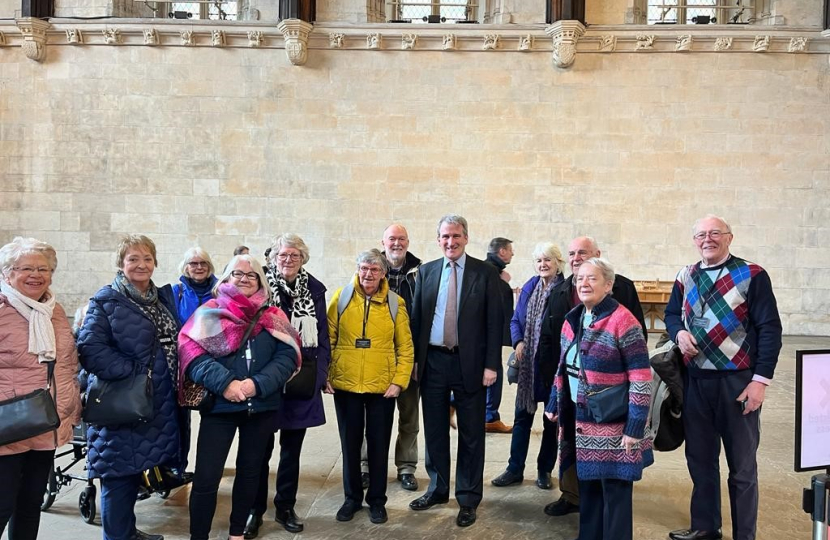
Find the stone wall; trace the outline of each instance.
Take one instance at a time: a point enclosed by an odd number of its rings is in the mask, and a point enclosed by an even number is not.
[[[554,241],[564,249],[573,235],[592,234],[619,271],[631,278],[671,280],[680,267],[697,259],[689,228],[696,217],[711,212],[724,215],[735,227],[734,252],[769,269],[788,333],[830,335],[830,158],[830,75],[826,54],[748,53],[580,53],[572,69],[553,69],[549,52],[312,50],[304,67],[290,66],[282,49],[87,45],[50,45],[43,63],[29,61],[17,47],[0,47],[0,244],[21,233],[50,241],[60,253],[54,288],[69,310],[113,277],[113,248],[123,232],[146,233],[156,240],[160,254],[157,282],[173,281],[181,253],[196,243],[208,249],[221,269],[237,244],[246,243],[261,255],[272,235],[297,231],[311,246],[309,269],[333,290],[348,278],[357,252],[378,245],[383,227],[397,220],[409,227],[413,252],[425,259],[436,258],[435,225],[442,213],[458,212],[470,219],[470,253],[481,257],[491,236],[513,238],[518,256],[509,269],[517,286],[532,275],[530,252],[537,241]]]

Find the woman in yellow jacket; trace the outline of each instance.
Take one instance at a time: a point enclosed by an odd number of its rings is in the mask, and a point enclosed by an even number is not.
[[[414,362],[414,352],[407,311],[403,300],[390,290],[386,278],[388,264],[379,250],[373,249],[359,254],[357,261],[357,273],[352,282],[335,293],[327,311],[332,353],[327,391],[333,393],[343,456],[343,478],[345,501],[335,517],[339,521],[349,521],[362,506],[363,496],[360,462],[365,425],[370,481],[366,497],[372,523],[384,523],[388,519],[385,507],[389,452],[396,398],[408,385]]]

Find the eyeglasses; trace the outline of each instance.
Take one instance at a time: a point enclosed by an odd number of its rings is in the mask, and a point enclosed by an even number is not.
[[[296,261],[301,259],[301,254],[295,253],[282,253],[277,255],[277,257],[280,261],[284,261],[289,260]]]
[[[45,275],[49,275],[52,273],[52,269],[48,267],[39,267],[35,268],[33,267],[26,266],[22,267],[12,267],[12,270],[16,271],[30,275],[40,274]]]
[[[699,241],[705,240],[707,236],[711,239],[717,241],[723,236],[730,234],[732,232],[725,232],[718,230],[713,230],[711,231],[702,231],[697,233],[693,236],[694,240]]]
[[[366,274],[377,275],[381,273],[383,271],[379,268],[371,267],[366,267],[362,266],[357,270],[362,274]]]
[[[209,268],[209,264],[205,261],[191,261],[186,264],[190,267],[193,268],[201,267],[205,268]]]
[[[259,275],[255,272],[245,272],[238,270],[234,270],[230,272],[231,276],[236,279],[241,280],[246,277],[249,281],[259,280]]]

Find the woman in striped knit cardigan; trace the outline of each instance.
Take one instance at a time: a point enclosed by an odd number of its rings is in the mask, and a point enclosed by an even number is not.
[[[641,478],[643,468],[653,463],[650,439],[644,438],[650,399],[651,376],[646,345],[640,325],[633,315],[610,296],[614,280],[614,269],[605,259],[596,258],[583,262],[575,282],[581,303],[567,315],[561,334],[562,355],[546,413],[552,421],[559,420],[560,470],[565,470],[576,461],[580,495],[580,525],[579,540],[631,540],[633,535],[632,508],[633,482]],[[627,415],[617,421],[597,424],[587,405],[586,392],[623,384],[629,385]]]

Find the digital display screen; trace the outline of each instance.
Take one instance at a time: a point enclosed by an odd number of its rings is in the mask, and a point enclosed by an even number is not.
[[[796,397],[795,470],[799,472],[804,471],[830,468],[830,350],[820,351],[796,351]]]

